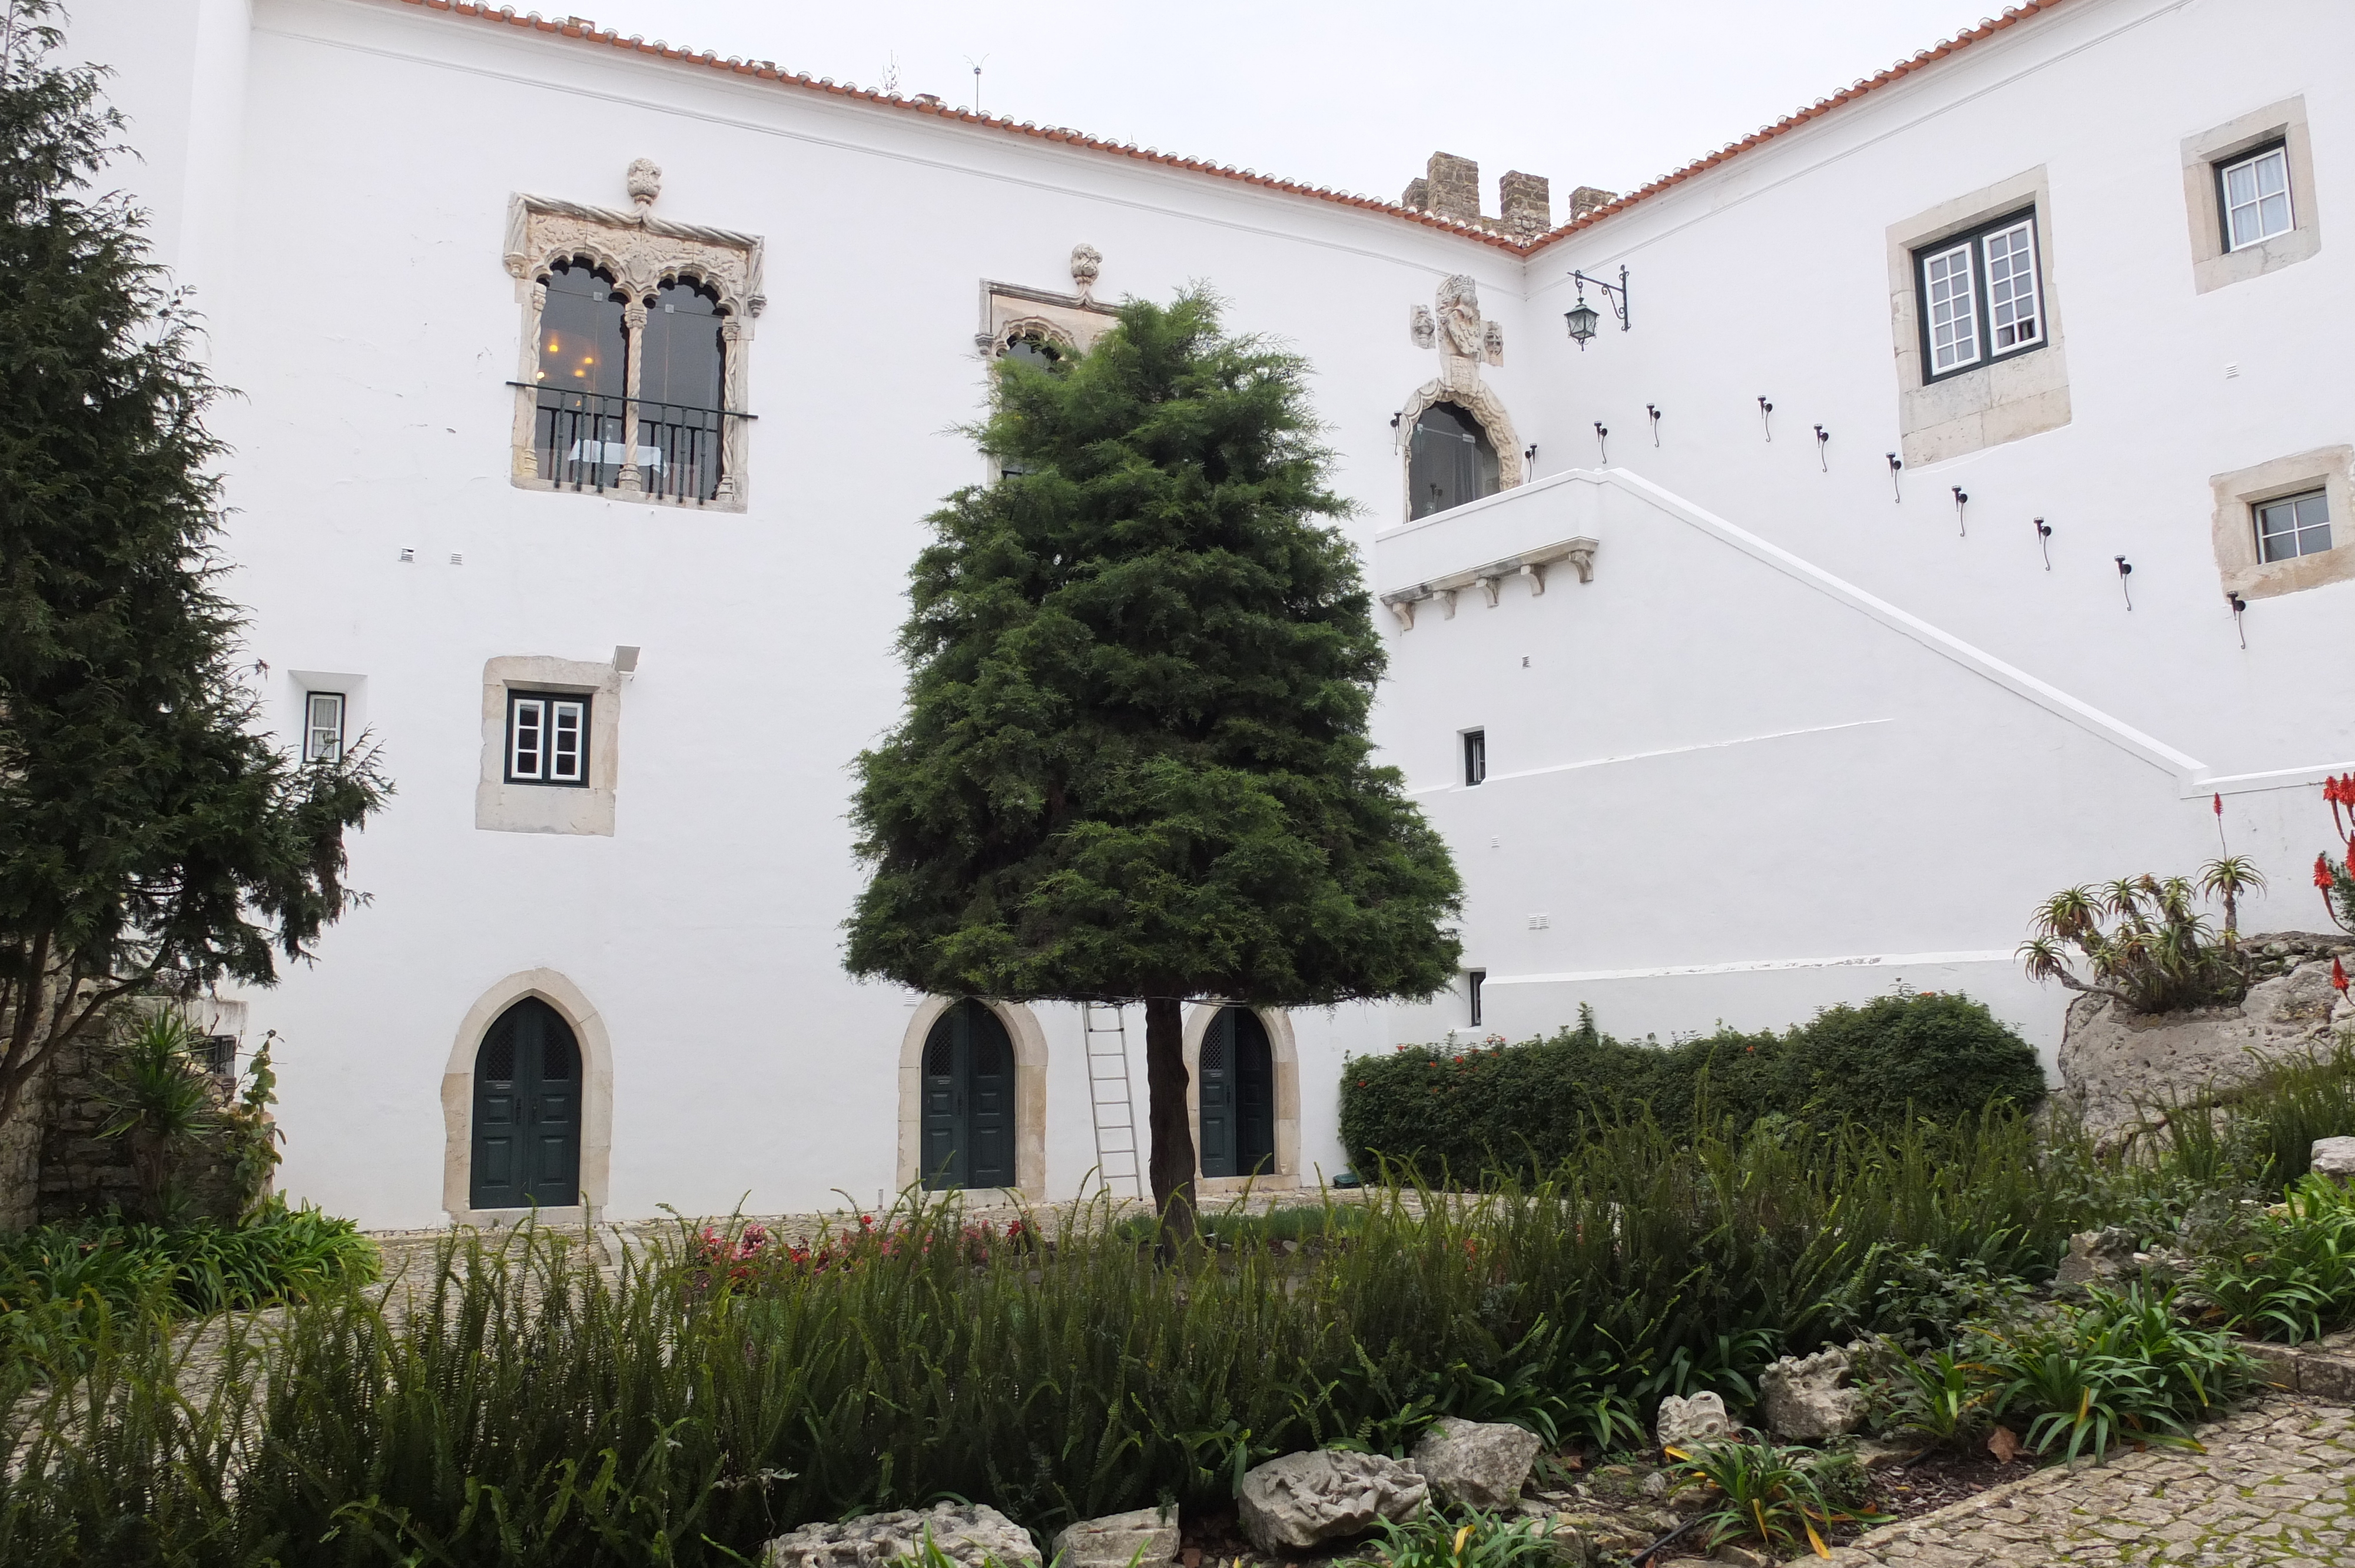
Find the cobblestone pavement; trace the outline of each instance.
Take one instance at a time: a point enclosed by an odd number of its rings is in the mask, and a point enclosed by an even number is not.
[[[2200,1432],[2205,1453],[2155,1449],[2114,1458],[2105,1467],[2056,1467],[1990,1490],[1945,1510],[1874,1531],[1832,1554],[1838,1568],[1978,1568],[2116,1564],[2147,1568],[2230,1564],[2236,1568],[2343,1568],[2355,1563],[2355,1410],[2280,1394]]]

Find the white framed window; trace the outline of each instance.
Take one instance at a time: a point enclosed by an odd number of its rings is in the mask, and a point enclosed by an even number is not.
[[[305,724],[302,755],[305,762],[340,760],[344,750],[346,694],[334,692],[310,692],[305,694]]]
[[[2276,143],[2216,167],[2226,251],[2240,249],[2295,228],[2286,145]]]
[[[507,714],[506,781],[583,788],[588,781],[589,696],[510,691]]]
[[[1926,381],[1958,373],[2042,344],[2047,338],[2040,279],[2036,217],[2032,211],[2017,213],[1915,251]]]
[[[1487,770],[1485,729],[1474,729],[1462,732],[1464,783],[1467,787],[1479,785],[1485,781]]]
[[[2257,503],[2253,507],[2260,563],[2271,563],[2330,550],[2332,545],[2326,490],[2315,491]]]

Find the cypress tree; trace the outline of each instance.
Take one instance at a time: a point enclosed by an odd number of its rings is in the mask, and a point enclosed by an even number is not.
[[[878,747],[861,755],[853,817],[870,876],[848,923],[847,968],[938,994],[1144,1003],[1154,1200],[1178,1236],[1191,1234],[1196,1150],[1186,1104],[1181,1001],[1194,997],[1284,1008],[1433,994],[1453,978],[1460,945],[1439,923],[1459,908],[1459,882],[1443,842],[1403,795],[1399,772],[1372,764],[1366,719],[1384,657],[1351,547],[1334,524],[1349,507],[1328,488],[1299,358],[1260,340],[1222,335],[1215,301],[1196,291],[1166,306],[1131,301],[1091,352],[1047,365],[1000,361],[991,416],[973,432],[1006,477],[954,493],[931,519],[938,535],[915,562],[901,652],[911,671],[906,715]]]
[[[355,898],[343,887],[343,834],[376,808],[386,788],[366,750],[316,764],[292,761],[265,739],[255,695],[241,683],[239,613],[217,589],[220,447],[203,422],[218,392],[196,357],[189,312],[145,254],[140,217],[119,198],[89,194],[121,123],[101,98],[99,72],[50,64],[59,38],[44,0],[13,0],[0,21],[0,1122],[20,1112],[27,1089],[59,1044],[101,1024],[112,1004],[145,993],[187,994],[222,978],[269,984],[277,955],[299,958]]]

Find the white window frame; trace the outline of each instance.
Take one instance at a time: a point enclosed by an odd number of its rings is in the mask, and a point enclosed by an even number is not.
[[[2251,519],[2255,536],[2256,559],[2260,565],[2271,565],[2326,552],[2333,548],[2328,492],[2325,486],[2251,503]],[[2266,526],[2266,514],[2283,507],[2290,509],[2290,526],[2269,535]],[[2287,554],[2269,554],[2268,538],[2286,535],[2292,547]],[[2308,523],[2301,516],[2298,510],[2307,503],[2318,503],[2322,510],[2318,521]],[[2305,536],[2318,530],[2322,541],[2308,548]]]
[[[2297,225],[2286,142],[2280,142],[2216,165],[2221,234],[2225,253],[2249,249],[2278,235],[2293,232]],[[2255,212],[2262,225],[2266,202],[2278,198],[2281,222],[2245,236],[2236,233],[2235,215],[2243,211]],[[2252,189],[2247,201],[2235,201],[2232,187],[2234,175],[2249,171]],[[2277,189],[2264,190],[2261,173],[2269,164],[2277,175]]]
[[[505,782],[573,788],[585,787],[589,781],[589,696],[547,693],[509,692],[506,739]]]
[[[304,692],[304,726],[302,755],[304,762],[338,761],[343,757],[347,701],[345,693],[324,691]]]
[[[2038,213],[2032,207],[1916,249],[1913,254],[1925,385],[2041,347],[2049,339]],[[1956,273],[1969,305],[1966,322],[1955,313]]]

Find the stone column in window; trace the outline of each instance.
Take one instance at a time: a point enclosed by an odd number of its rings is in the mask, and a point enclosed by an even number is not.
[[[538,353],[548,294],[546,279],[533,281],[526,292],[522,367],[519,376],[512,445],[514,478],[528,481],[538,480]]]
[[[618,475],[617,489],[625,495],[642,493],[644,488],[639,461],[639,397],[642,381],[643,347],[649,309],[645,299],[634,294],[624,306],[623,325],[626,346],[624,402],[623,427],[623,460]]]
[[[746,442],[745,419],[730,417],[743,407],[744,326],[741,316],[730,314],[721,321],[719,330],[723,357],[720,380],[722,408],[720,416],[720,476],[713,500],[721,504],[737,504],[743,499],[738,477],[743,465]]]

